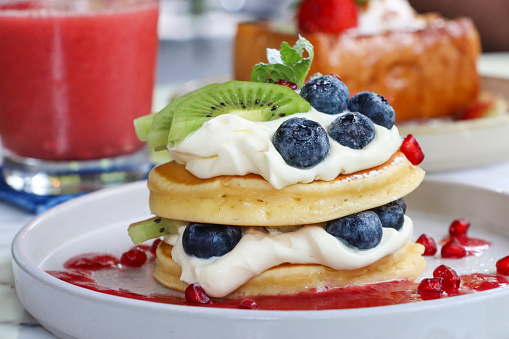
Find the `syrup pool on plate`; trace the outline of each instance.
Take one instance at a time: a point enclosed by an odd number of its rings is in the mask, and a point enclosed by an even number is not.
[[[308,292],[295,295],[266,296],[238,299],[209,299],[198,286],[191,285],[185,293],[175,292],[160,286],[152,276],[153,270],[155,247],[160,240],[156,240],[152,245],[139,245],[128,250],[119,258],[106,253],[87,253],[72,257],[64,263],[64,271],[51,270],[47,272],[59,279],[79,287],[116,296],[152,302],[206,307],[272,310],[311,310],[344,309],[393,305],[418,302],[475,293],[509,285],[509,280],[503,276],[476,272],[458,277],[452,269],[444,265],[434,269],[433,278],[425,278],[420,283],[416,282],[399,280],[359,286],[352,286],[321,291]],[[466,228],[460,235],[465,243],[471,244],[473,239],[476,244],[481,244],[480,248],[467,255],[479,255],[491,245],[488,241],[467,237]],[[131,257],[140,258],[137,252],[143,252],[142,260],[126,261],[126,255],[131,253]],[[508,259],[500,259],[497,265],[497,269]],[[457,281],[451,284],[451,270]]]

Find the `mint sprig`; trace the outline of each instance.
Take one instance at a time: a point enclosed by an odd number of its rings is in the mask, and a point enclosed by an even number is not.
[[[262,63],[255,65],[251,74],[251,81],[256,82],[265,82],[273,83],[279,80],[285,80],[297,84],[301,89],[311,66],[314,55],[313,45],[303,37],[299,35],[299,38],[293,48],[286,42],[282,42],[280,50],[268,48],[267,53],[268,64]],[[308,53],[308,58],[302,57],[305,49]]]

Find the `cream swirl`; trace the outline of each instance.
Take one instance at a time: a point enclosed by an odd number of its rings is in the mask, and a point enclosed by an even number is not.
[[[182,270],[181,280],[190,283],[199,283],[211,297],[222,297],[232,292],[247,281],[266,270],[284,263],[299,264],[321,264],[337,270],[350,270],[364,267],[398,250],[411,238],[413,231],[413,224],[410,218],[405,216],[403,227],[398,231],[391,228],[383,228],[383,235],[380,244],[373,249],[365,250],[360,250],[350,247],[327,232],[322,224],[306,225],[295,231],[283,233],[279,232],[271,233],[264,232],[260,227],[247,227],[243,236],[234,249],[223,256],[204,259],[189,255],[184,251],[182,243],[182,236],[186,226],[182,226],[177,234],[165,238],[166,242],[174,246],[171,253],[173,260],[181,266]]]
[[[280,189],[286,186],[297,183],[308,183],[318,180],[331,181],[341,174],[348,174],[380,165],[387,161],[398,149],[402,143],[396,125],[389,130],[375,124],[375,138],[367,146],[360,150],[351,149],[342,145],[330,138],[330,150],[327,158],[313,167],[305,169],[288,166],[272,143],[272,136],[283,121],[296,117],[302,117],[317,121],[326,131],[337,115],[323,114],[311,108],[310,112],[294,114],[284,118],[265,122],[253,122],[232,114],[223,114],[204,123],[202,127],[174,147],[169,147],[169,151],[174,160],[181,164],[185,164],[187,170],[200,179],[204,179],[222,175],[245,175],[249,173],[259,174],[275,188]]]

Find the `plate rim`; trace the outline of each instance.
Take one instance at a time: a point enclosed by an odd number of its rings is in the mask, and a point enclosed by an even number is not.
[[[17,233],[12,244],[12,262],[21,268],[24,272],[45,285],[64,293],[101,304],[116,305],[123,307],[133,307],[139,309],[162,312],[194,313],[193,315],[215,316],[220,318],[227,317],[231,319],[254,318],[261,320],[273,317],[287,319],[312,319],[347,318],[361,315],[365,317],[374,316],[382,310],[386,313],[412,312],[439,307],[454,307],[466,299],[471,302],[476,302],[477,299],[495,298],[500,295],[509,293],[508,288],[499,288],[472,294],[456,296],[452,298],[448,298],[396,305],[356,308],[358,309],[308,310],[294,310],[290,311],[272,310],[258,310],[253,314],[253,310],[194,307],[186,305],[176,305],[131,299],[102,293],[75,286],[60,280],[47,273],[26,257],[22,244],[25,237],[35,228],[49,216],[56,215],[70,208],[75,208],[85,204],[89,201],[99,198],[106,199],[113,195],[118,195],[124,193],[136,194],[144,188],[146,189],[146,180],[105,189],[81,196],[57,206],[35,217]],[[479,191],[485,191],[498,195],[509,197],[509,192],[495,190],[462,183],[447,182],[447,185],[455,187],[459,186]],[[422,185],[433,184],[444,184],[444,180],[426,178]]]

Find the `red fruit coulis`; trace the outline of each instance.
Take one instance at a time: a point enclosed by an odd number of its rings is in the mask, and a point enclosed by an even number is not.
[[[461,276],[461,283],[460,288],[447,290],[437,293],[429,293],[418,290],[418,283],[407,281],[393,281],[367,285],[333,289],[325,291],[284,296],[261,296],[247,299],[221,299],[211,298],[212,302],[203,304],[186,301],[184,293],[177,293],[173,291],[166,293],[140,293],[132,291],[116,281],[121,281],[129,278],[129,274],[144,277],[149,277],[150,284],[156,284],[155,279],[151,279],[154,260],[154,256],[150,255],[145,264],[140,267],[134,268],[122,266],[119,259],[108,254],[96,253],[89,253],[72,258],[66,262],[62,271],[47,271],[53,276],[68,283],[97,292],[127,298],[167,304],[223,308],[250,308],[262,310],[311,310],[346,309],[392,305],[418,302],[428,300],[468,294],[509,285],[509,280],[501,275],[491,275],[478,273]],[[123,274],[128,277],[123,279]]]

